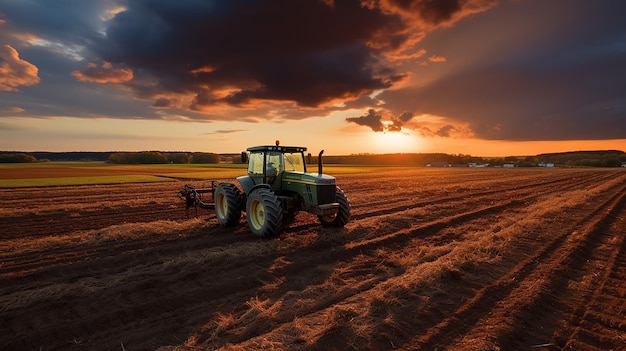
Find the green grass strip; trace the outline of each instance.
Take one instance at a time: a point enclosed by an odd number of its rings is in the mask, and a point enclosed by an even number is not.
[[[153,182],[161,182],[172,181],[172,179],[149,175],[122,175],[118,176],[104,176],[82,177],[39,178],[0,180],[0,188],[40,187],[53,186],[93,185],[106,184],[136,183]]]

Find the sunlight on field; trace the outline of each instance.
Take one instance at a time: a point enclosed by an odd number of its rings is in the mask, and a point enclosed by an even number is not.
[[[109,184],[135,183],[158,182],[172,181],[172,179],[163,177],[147,175],[124,175],[122,176],[103,176],[81,177],[67,177],[45,178],[8,179],[4,179],[0,180],[0,188],[40,187],[53,186],[82,185]]]
[[[240,164],[175,164],[153,165],[114,165],[97,162],[53,162],[55,163],[31,164],[12,164],[0,165],[0,188],[37,187],[54,186],[108,184],[125,183],[160,182],[170,181],[174,179],[190,180],[232,179],[246,174],[246,165]],[[380,167],[354,165],[324,165],[323,172],[327,174],[345,174],[371,172],[378,171]],[[308,172],[317,172],[317,165],[308,165]],[[391,167],[382,167],[388,171]]]

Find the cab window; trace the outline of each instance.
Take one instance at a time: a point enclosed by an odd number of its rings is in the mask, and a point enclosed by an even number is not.
[[[304,172],[304,167],[303,158],[302,154],[298,152],[299,153],[286,153],[284,154],[285,160],[284,164],[286,170],[290,171],[303,172]]]
[[[283,171],[282,156],[284,155],[280,152],[268,152],[267,155],[267,159],[266,161],[268,169],[272,169],[272,172],[268,172],[268,175],[272,176],[277,174],[269,174],[274,172],[277,173]],[[275,169],[276,171],[273,170]]]
[[[248,173],[259,175],[263,175],[263,157],[264,153],[251,153],[249,159],[248,169]],[[275,169],[276,173],[280,172],[284,170],[282,159],[282,153],[278,152],[266,152],[266,162],[267,168]],[[273,174],[269,174],[270,176]]]
[[[249,159],[248,169],[248,173],[255,174],[263,174],[263,153],[251,153]]]

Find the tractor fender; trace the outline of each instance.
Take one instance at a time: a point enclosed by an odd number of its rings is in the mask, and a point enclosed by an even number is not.
[[[239,183],[241,186],[245,195],[249,195],[250,191],[254,186],[254,182],[251,178],[250,176],[241,176],[236,178],[236,179]]]
[[[246,196],[247,196],[254,190],[258,188],[267,188],[271,190],[272,189],[270,185],[265,183],[259,184],[255,184],[253,180],[250,176],[241,176],[235,179],[239,182]]]

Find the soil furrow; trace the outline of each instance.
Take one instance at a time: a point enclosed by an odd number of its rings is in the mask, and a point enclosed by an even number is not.
[[[612,178],[612,175],[602,175],[599,177],[594,177],[586,178],[582,181],[574,179],[574,183],[571,177],[549,181],[526,184],[518,184],[513,188],[500,188],[493,190],[475,192],[471,192],[461,195],[457,195],[445,197],[438,197],[430,199],[421,199],[417,201],[413,198],[398,198],[392,193],[387,197],[394,197],[392,202],[387,199],[384,203],[388,205],[393,204],[394,206],[389,208],[385,207],[380,204],[373,206],[365,205],[368,209],[376,207],[377,211],[363,212],[359,212],[359,206],[355,206],[356,213],[351,217],[356,220],[363,218],[369,218],[375,216],[387,215],[387,214],[405,210],[408,208],[423,207],[431,205],[444,204],[454,204],[458,206],[464,206],[463,202],[470,201],[474,201],[481,202],[483,197],[489,198],[493,195],[501,194],[505,189],[508,197],[513,197],[517,193],[524,193],[529,189],[536,193],[545,188],[546,193],[559,191],[558,189],[566,188],[570,190],[583,188],[590,184],[597,183]]]
[[[523,349],[548,343],[553,348],[597,349],[624,347],[626,292],[625,224],[626,173],[615,170],[584,169],[434,170],[419,169],[381,170],[365,180],[363,174],[340,174],[338,182],[353,204],[352,221],[344,228],[323,228],[311,214],[300,214],[278,239],[260,240],[250,233],[244,220],[236,227],[218,227],[212,213],[201,212],[201,219],[187,220],[182,202],[174,195],[183,183],[23,189],[0,192],[4,217],[0,225],[0,270],[0,346],[17,350],[155,350],[164,345],[176,345],[159,351],[211,349],[245,350],[264,349],[312,350],[317,349],[462,349],[470,345],[476,349]]]
[[[345,298],[353,296],[350,294],[343,296],[344,295],[337,296],[326,304],[322,305],[316,305],[315,308],[306,310],[306,314],[314,314],[332,305],[341,303]],[[348,253],[352,252],[358,252],[363,254],[367,254],[368,250],[362,246],[358,246],[341,251],[341,262],[345,263],[347,261],[343,257],[355,256]],[[460,216],[459,222],[469,221],[471,217],[476,217],[479,215],[484,215],[495,212],[493,208],[487,210],[478,212],[470,215]],[[359,291],[365,294],[370,290],[385,280],[374,281]],[[320,262],[328,262],[332,260],[325,256],[320,258]],[[242,340],[242,338],[232,338],[227,340],[230,342],[238,342]],[[454,220],[446,223],[445,227],[454,224]],[[277,323],[286,323],[285,320],[280,319],[275,321]],[[502,208],[507,208],[511,207],[510,204],[502,205]],[[389,243],[384,243],[385,244],[379,246],[392,247]],[[445,238],[438,237],[438,241],[446,241]],[[432,230],[433,234],[436,235],[437,230]],[[298,317],[303,319],[303,316]],[[291,268],[296,269],[293,266]]]
[[[527,340],[528,335],[535,336],[529,329],[536,329],[528,321],[529,311],[542,311],[542,306],[554,305],[559,300],[554,297],[564,286],[564,278],[578,255],[594,247],[608,217],[614,214],[615,205],[620,203],[626,196],[623,185],[618,193],[606,200],[581,220],[563,227],[551,242],[541,248],[539,252],[521,263],[513,270],[504,275],[494,284],[480,290],[472,300],[457,310],[452,317],[445,319],[425,337],[420,338],[418,349],[429,349],[438,347],[438,340],[442,337],[446,339],[461,331],[464,336],[452,349],[464,349],[468,341],[479,339],[488,343],[482,347],[498,347],[503,344],[525,348],[530,346],[531,340]],[[589,228],[579,232],[576,239],[572,239],[572,233],[577,228]],[[544,323],[541,329],[548,329],[548,324]],[[533,316],[533,323],[537,322],[538,316]],[[554,316],[550,316],[550,322],[555,323]],[[543,312],[551,312],[549,308]]]

